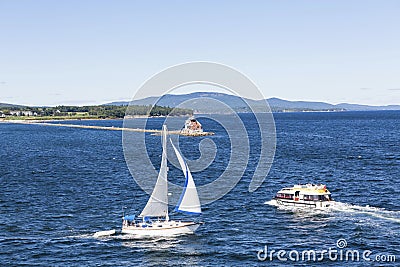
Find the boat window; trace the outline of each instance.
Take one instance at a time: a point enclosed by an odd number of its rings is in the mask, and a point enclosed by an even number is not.
[[[295,194],[287,194],[281,193],[277,193],[275,197],[277,198],[288,199],[293,199],[294,195]]]
[[[312,200],[316,201],[320,200],[320,196],[318,195],[314,195],[310,197],[312,198]]]
[[[277,193],[276,196],[276,198],[285,198],[285,194],[281,193]]]
[[[285,194],[285,199],[293,199],[293,194]]]

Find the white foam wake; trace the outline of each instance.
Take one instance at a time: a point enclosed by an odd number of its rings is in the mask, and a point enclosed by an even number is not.
[[[276,201],[277,200],[271,199],[273,200],[267,201],[263,204],[266,204],[272,206],[279,206]]]
[[[395,222],[400,223],[400,211],[393,211],[387,210],[383,208],[379,208],[370,206],[369,205],[365,206],[354,205],[347,203],[338,202],[334,202],[331,206],[331,210],[339,212],[349,213],[356,214],[362,214],[367,215],[381,219]]]
[[[347,203],[332,201],[329,207],[316,209],[308,207],[286,206],[280,206],[274,199],[263,203],[271,206],[275,206],[282,210],[287,210],[296,212],[299,211],[307,211],[307,213],[315,214],[319,214],[321,212],[334,212],[345,213],[351,215],[361,215],[361,214],[377,218],[384,220],[400,223],[400,211],[393,211],[387,210],[383,208],[379,208],[370,206],[364,206],[354,205]]]

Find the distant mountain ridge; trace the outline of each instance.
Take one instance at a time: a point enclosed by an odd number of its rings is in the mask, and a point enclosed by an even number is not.
[[[5,103],[0,103],[0,107],[3,108],[14,108],[12,107],[20,108],[25,106],[20,105]]]
[[[178,105],[182,108],[194,109],[195,112],[200,113],[217,113],[221,112],[221,108],[206,101],[193,101],[193,99],[204,99],[211,98],[226,104],[228,106],[237,112],[250,112],[249,106],[242,100],[244,99],[254,107],[256,111],[264,105],[264,101],[267,101],[273,112],[304,111],[367,111],[390,110],[400,110],[400,105],[375,106],[345,103],[337,104],[336,105],[323,102],[301,101],[291,101],[278,98],[270,98],[266,100],[256,100],[245,98],[241,98],[237,96],[223,93],[209,92],[196,92],[194,93],[178,95],[168,94],[161,97],[149,97],[138,100],[132,101],[131,104],[136,105],[150,105],[157,101],[157,105],[168,107],[177,107]],[[28,106],[6,103],[0,103],[0,108],[23,108]],[[130,101],[118,101],[105,104],[103,105],[115,105],[117,106],[130,104]],[[183,103],[186,101],[190,101],[187,103]]]
[[[148,105],[152,104],[158,100],[157,105],[164,106],[175,107],[179,105],[183,108],[191,108],[200,113],[206,113],[219,112],[218,108],[208,104],[204,101],[193,106],[193,102],[189,103],[185,103],[183,102],[199,98],[211,98],[222,102],[229,106],[236,111],[241,112],[247,112],[251,111],[241,97],[222,93],[206,92],[196,92],[194,93],[178,95],[168,94],[161,97],[149,97],[137,100],[131,102],[127,101],[112,102],[105,105],[126,105],[130,104],[135,105]],[[270,98],[266,100],[255,100],[243,98],[253,106],[256,110],[264,104],[263,102],[267,101],[273,112],[302,111],[357,111],[392,110],[400,110],[400,105],[374,106],[354,104],[343,103],[335,105],[323,102],[299,101],[292,101],[275,98]]]

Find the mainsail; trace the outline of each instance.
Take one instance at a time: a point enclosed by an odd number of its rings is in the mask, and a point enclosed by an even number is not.
[[[196,187],[190,171],[187,164],[180,153],[176,148],[170,139],[172,145],[186,179],[184,188],[179,201],[174,211],[178,211],[193,214],[201,214],[201,207]]]
[[[143,210],[140,215],[142,217],[146,216],[157,217],[165,217],[168,221],[168,197],[167,190],[168,192],[167,175],[168,171],[167,162],[167,152],[166,148],[167,140],[167,130],[166,125],[163,125],[162,138],[162,156],[160,169],[157,181],[151,196]]]

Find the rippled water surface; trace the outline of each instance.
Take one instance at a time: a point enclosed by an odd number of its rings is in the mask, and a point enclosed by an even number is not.
[[[197,266],[293,265],[293,262],[284,262],[274,259],[272,263],[258,261],[256,253],[267,245],[269,249],[301,250],[337,248],[337,239],[346,239],[348,249],[371,250],[373,254],[395,255],[400,262],[400,112],[388,112],[296,113],[275,114],[277,137],[277,150],[272,168],[261,188],[253,193],[247,191],[258,158],[259,137],[253,116],[245,114],[241,116],[249,132],[251,146],[249,163],[246,172],[236,187],[221,199],[204,207],[201,219],[204,223],[195,235],[143,240],[120,236],[98,239],[91,237],[97,231],[120,228],[123,206],[130,212],[140,212],[149,197],[135,183],[126,165],[122,145],[122,132],[45,126],[0,123],[0,212],[0,265],[86,266],[125,266],[141,264],[149,266],[178,266],[182,265]],[[280,188],[298,183],[326,183],[338,203],[331,211],[280,210],[268,202]],[[212,120],[199,117],[205,129],[216,132],[216,136],[196,138],[180,137],[180,147],[186,158],[194,160],[200,156],[198,145],[203,138],[210,138],[218,149],[213,163],[206,170],[192,173],[196,182],[201,185],[218,177],[226,166],[231,144],[226,131]],[[363,266],[372,265],[395,266],[395,263],[359,262],[342,262],[325,259],[319,262],[297,262],[298,266]],[[146,135],[146,143],[152,163],[157,167],[160,161],[160,136]],[[107,126],[122,126],[122,121],[83,121],[74,123]],[[175,183],[183,182],[183,177],[175,167],[170,166],[170,174]],[[163,120],[159,118],[149,120],[149,128],[160,128]]]

